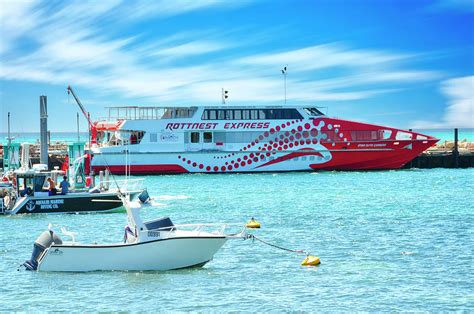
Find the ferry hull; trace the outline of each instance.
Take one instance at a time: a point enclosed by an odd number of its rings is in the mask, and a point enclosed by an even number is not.
[[[191,173],[254,172],[308,171],[325,170],[370,170],[399,169],[435,143],[437,140],[430,140],[425,143],[412,141],[401,141],[394,147],[382,149],[351,149],[346,147],[330,150],[317,150],[308,146],[294,151],[276,151],[268,153],[261,153],[257,152],[251,153],[234,152],[232,157],[224,158],[230,155],[226,152],[212,154],[208,152],[202,153],[193,152],[187,153],[164,153],[130,154],[128,157],[132,164],[126,168],[133,174],[168,174]],[[125,174],[126,167],[122,162],[123,157],[112,155],[105,155],[107,165],[93,165],[93,169],[96,173],[107,168],[114,174]]]
[[[98,148],[93,152],[92,169],[96,172],[109,168],[113,173],[122,174],[127,170],[132,174],[202,173],[246,172],[314,171],[319,170],[364,170],[399,169],[438,141],[432,137],[414,132],[363,123],[325,117],[310,119],[301,119],[248,124],[263,128],[257,131],[234,131],[231,127],[238,127],[238,123],[216,121],[213,125],[216,129],[208,143],[202,141],[204,134],[211,131],[189,131],[178,129],[165,130],[160,133],[161,144],[144,144]],[[194,124],[176,123],[176,127],[194,127]],[[190,134],[197,135],[198,143],[192,144]],[[251,135],[245,138],[245,132]],[[166,143],[171,140],[174,144]]]

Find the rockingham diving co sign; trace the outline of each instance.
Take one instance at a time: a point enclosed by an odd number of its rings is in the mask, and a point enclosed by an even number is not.
[[[64,205],[64,199],[55,199],[53,200],[29,200],[26,205],[27,211],[31,211],[35,210],[36,206],[39,206],[39,209],[58,209],[60,205]]]

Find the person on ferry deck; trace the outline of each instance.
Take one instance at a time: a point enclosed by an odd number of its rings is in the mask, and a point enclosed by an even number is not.
[[[130,144],[137,144],[137,137],[135,133],[132,133],[131,137],[130,138]]]
[[[63,181],[60,182],[61,193],[62,195],[66,195],[68,192],[70,185],[70,184],[67,179],[67,176],[63,176]]]
[[[56,183],[49,177],[48,176],[47,180],[49,184],[49,194],[50,196],[55,195],[57,194]]]

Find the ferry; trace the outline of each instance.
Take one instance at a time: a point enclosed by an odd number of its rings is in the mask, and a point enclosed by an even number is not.
[[[363,170],[398,169],[436,143],[438,139],[420,133],[378,125],[345,120],[327,116],[314,106],[250,106],[241,107],[223,105],[219,106],[175,107],[146,107],[136,106],[108,107],[108,116],[91,123],[90,166],[95,173],[107,169],[116,174],[213,173],[335,170]]]

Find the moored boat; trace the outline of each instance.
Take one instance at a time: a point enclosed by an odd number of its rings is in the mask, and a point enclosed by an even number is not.
[[[93,155],[91,162],[92,169],[96,172],[108,168],[114,173],[125,173],[127,169],[132,174],[206,172],[210,173],[223,172],[299,171],[328,170],[357,170],[398,169],[438,141],[435,137],[414,132],[388,127],[333,118],[324,115],[319,109],[309,106],[294,107],[286,106],[231,107],[225,106],[201,106],[197,107],[110,107],[108,117],[93,123],[91,151]]]
[[[60,170],[46,171],[47,170],[40,171],[36,169],[19,169],[11,173],[12,182],[9,186],[2,189],[0,195],[1,197],[0,214],[10,215],[21,214],[54,213],[76,213],[99,212],[124,211],[124,209],[117,194],[117,188],[109,186],[108,182],[101,182],[99,186],[87,188],[78,188],[74,187],[66,193],[63,193],[59,190],[53,194],[48,189],[47,178],[53,180],[58,187],[57,179],[63,176],[65,172]],[[140,199],[144,201],[148,198],[146,190],[140,186],[143,180],[137,179],[132,180],[123,180],[122,188],[122,192],[126,192],[130,200]]]
[[[123,242],[104,244],[81,244],[75,241],[76,234],[62,229],[63,234],[71,237],[73,241],[65,242],[51,228],[41,234],[35,242],[31,259],[22,264],[29,270],[44,271],[80,272],[104,270],[132,270],[136,271],[147,270],[168,270],[202,266],[211,260],[218,250],[231,238],[248,238],[244,227],[239,232],[231,234],[225,233],[226,224],[191,225],[174,225],[168,217],[150,221],[143,222],[139,214],[140,206],[134,206],[121,195],[121,199],[127,211],[128,221]],[[215,231],[206,231],[206,228],[213,228]]]

